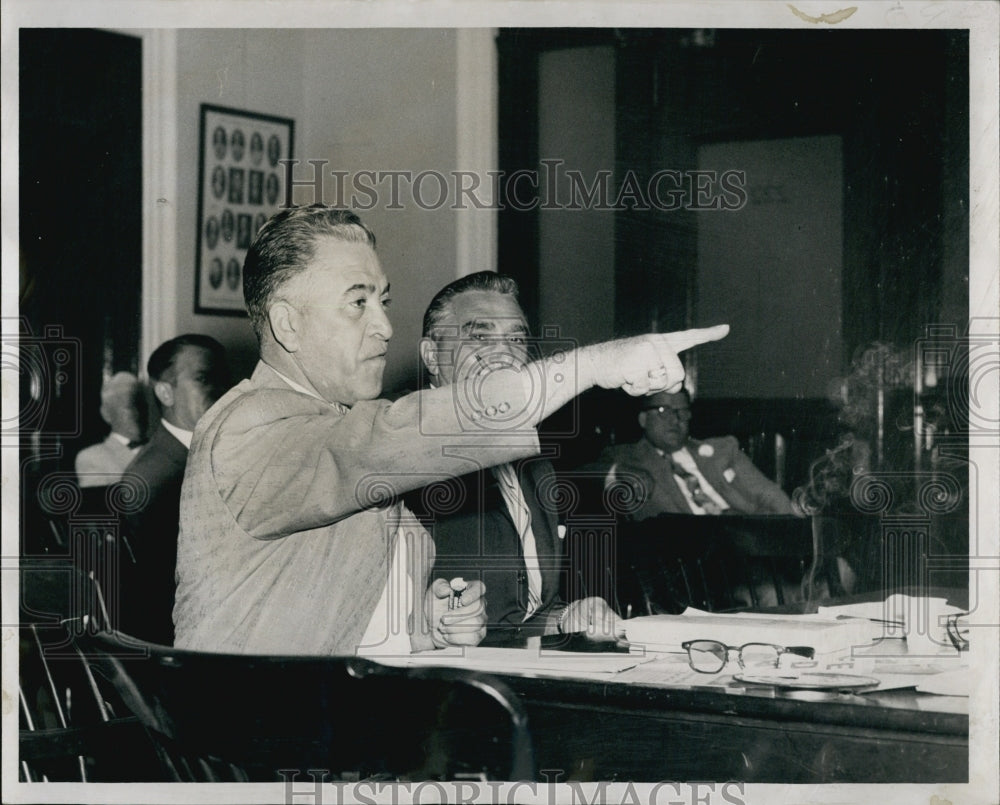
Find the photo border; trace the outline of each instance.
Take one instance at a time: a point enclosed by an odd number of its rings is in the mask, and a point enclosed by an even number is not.
[[[838,22],[843,27],[925,28],[935,27],[970,28],[970,333],[980,333],[995,345],[997,329],[997,231],[997,4],[990,2],[899,2],[895,0],[841,4],[833,2],[786,2],[611,3],[468,3],[460,13],[456,4],[436,2],[328,3],[320,11],[314,3],[262,3],[250,1],[209,2],[178,13],[169,3],[33,3],[28,0],[3,0],[4,60],[4,119],[15,135],[4,139],[4,243],[16,245],[17,199],[17,26],[100,27],[118,31],[124,25],[149,28],[234,27],[239,24],[256,27],[480,27],[525,25],[679,27],[825,27],[835,24],[822,16],[846,6],[874,11],[873,22],[859,23],[862,14]],[[966,785],[872,785],[748,786],[746,802],[878,802],[983,803],[997,800],[997,642],[983,639],[986,657],[975,665],[983,672],[971,701],[980,708],[970,713],[970,783]],[[15,783],[5,773],[4,794],[7,801],[119,802],[154,801],[256,802],[281,801],[286,793],[280,786],[210,784],[166,791],[159,785],[46,784],[43,788]],[[986,606],[996,607],[1000,554],[997,543],[997,441],[994,433],[970,436],[970,460],[982,468],[983,476],[973,496],[971,518],[982,539],[971,575],[980,580]],[[17,482],[4,485],[4,563],[11,561],[11,535],[17,535]],[[17,249],[4,249],[4,317],[16,316],[18,298],[12,291]],[[551,798],[522,789],[493,792],[504,801],[552,802]],[[996,413],[996,371],[976,403],[991,414]],[[637,801],[629,785],[607,790],[608,800]],[[3,590],[4,612],[17,605],[17,585],[12,583]],[[293,800],[300,803],[321,801],[310,785]],[[4,652],[5,691],[17,672],[10,673],[11,652]],[[5,477],[18,478],[5,472],[17,455],[9,449],[4,452]],[[340,801],[337,788],[326,786],[327,802]],[[17,751],[5,754],[4,771],[8,771]],[[806,11],[814,19],[792,16],[795,9]],[[5,419],[11,401],[4,390]],[[575,801],[564,788],[561,801]],[[125,6],[138,13],[121,16]],[[4,745],[13,738],[5,728]],[[413,7],[423,10],[418,23]],[[384,790],[378,801],[391,801]]]

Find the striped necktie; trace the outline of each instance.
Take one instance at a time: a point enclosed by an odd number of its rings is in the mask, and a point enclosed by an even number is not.
[[[706,514],[719,515],[722,511],[718,504],[703,490],[697,477],[671,458],[669,454],[665,456],[671,462],[673,473],[683,481],[690,494],[694,503],[704,510]]]
[[[493,468],[493,472],[520,538],[527,576],[529,598],[525,621],[541,606],[542,581],[535,539],[531,526],[531,515],[521,487],[514,469],[508,462]]]

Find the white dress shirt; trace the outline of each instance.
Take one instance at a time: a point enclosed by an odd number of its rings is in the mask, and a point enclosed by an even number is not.
[[[531,526],[531,514],[515,471],[509,463],[504,463],[493,468],[493,472],[519,535],[528,579],[529,599],[524,620],[530,618],[541,605],[542,582],[536,542]]]
[[[703,492],[723,511],[728,510],[730,506],[709,483],[701,473],[695,461],[686,448],[683,447],[669,455],[671,459],[696,478]],[[674,479],[693,513],[701,515],[706,513],[704,508],[695,502],[686,481],[674,473]],[[664,451],[657,449],[658,453],[662,456],[666,455]]]
[[[166,430],[183,444],[186,448],[190,450],[191,441],[193,436],[193,432],[178,427],[161,418],[161,423]]]

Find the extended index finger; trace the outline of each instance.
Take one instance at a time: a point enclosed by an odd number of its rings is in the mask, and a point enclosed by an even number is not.
[[[728,323],[711,327],[692,329],[664,334],[665,339],[670,347],[676,354],[695,346],[705,343],[722,339],[728,335],[730,329]]]

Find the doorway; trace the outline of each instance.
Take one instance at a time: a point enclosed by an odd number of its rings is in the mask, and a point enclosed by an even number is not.
[[[19,41],[19,89],[20,331],[21,401],[20,405],[22,536],[28,531],[36,483],[47,474],[71,472],[76,451],[105,437],[108,430],[99,413],[102,378],[117,371],[138,371],[141,299],[142,245],[142,41],[137,37],[95,30],[67,29],[21,29]]]

